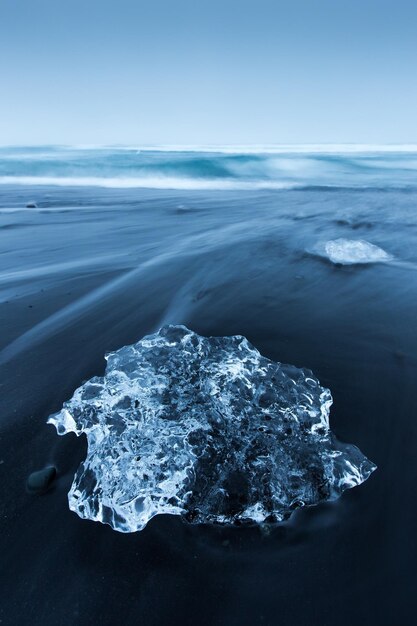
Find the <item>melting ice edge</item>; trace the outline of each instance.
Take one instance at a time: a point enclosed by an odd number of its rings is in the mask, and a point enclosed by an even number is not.
[[[133,344],[108,355],[105,377],[94,377],[76,390],[71,400],[64,403],[62,410],[49,418],[60,436],[69,432],[87,434],[88,456],[78,468],[69,495],[69,507],[81,517],[106,523],[118,532],[141,531],[156,514],[177,514],[194,523],[280,522],[298,507],[335,499],[345,490],[363,483],[377,467],[354,446],[339,442],[329,428],[329,413],[332,397],[309,370],[274,362],[264,357],[242,336],[204,338],[183,326],[169,325]]]

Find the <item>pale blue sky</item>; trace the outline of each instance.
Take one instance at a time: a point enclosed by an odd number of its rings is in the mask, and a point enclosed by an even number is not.
[[[411,0],[170,0],[0,0],[0,144],[75,143],[172,144],[326,142],[417,142],[417,1]]]

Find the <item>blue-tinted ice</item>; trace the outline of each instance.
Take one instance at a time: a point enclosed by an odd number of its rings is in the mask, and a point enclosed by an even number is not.
[[[346,265],[364,264],[386,262],[390,261],[394,258],[381,248],[364,240],[360,240],[339,238],[318,244],[315,248],[316,253],[328,259],[333,263],[337,264]]]
[[[48,419],[61,435],[68,432],[85,433],[88,439],[88,457],[79,467],[69,494],[69,507],[82,517],[110,524],[116,531],[129,532],[141,530],[154,515],[165,513],[181,515],[189,521],[226,523],[282,521],[297,507],[337,498],[344,490],[363,483],[376,468],[355,446],[339,443],[329,429],[329,411],[332,401],[330,391],[322,387],[310,371],[273,362],[264,357],[242,336],[204,338],[182,326],[166,326],[156,333],[108,355],[105,377],[94,377],[77,390],[61,411]]]

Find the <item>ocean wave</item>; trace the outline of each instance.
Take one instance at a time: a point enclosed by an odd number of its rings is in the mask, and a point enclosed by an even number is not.
[[[329,189],[360,189],[415,188],[417,179],[417,146],[385,146],[377,151],[375,146],[279,146],[225,147],[217,146],[196,148],[175,146],[132,148],[96,148],[62,147],[0,148],[0,185],[29,185],[86,187],[176,189],[183,190],[212,190]]]

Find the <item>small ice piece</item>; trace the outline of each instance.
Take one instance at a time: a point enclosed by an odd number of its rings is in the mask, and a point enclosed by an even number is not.
[[[107,355],[107,367],[104,377],[94,377],[76,390],[71,400],[65,402],[62,410],[48,419],[60,435],[68,432],[85,433],[88,440],[88,458],[78,467],[69,495],[69,507],[81,517],[106,523],[122,533],[142,530],[156,514],[175,514],[195,523],[279,522],[289,516],[295,508],[337,498],[344,490],[363,483],[376,468],[355,446],[338,442],[329,427],[329,412],[333,397],[308,370],[274,362],[264,357],[242,336],[204,338],[183,326],[169,325],[131,345]]]
[[[373,263],[382,262],[386,262],[392,260],[392,256],[379,247],[364,240],[353,240],[340,238],[333,240],[327,241],[324,246],[320,245],[317,251],[334,263],[344,265]]]

